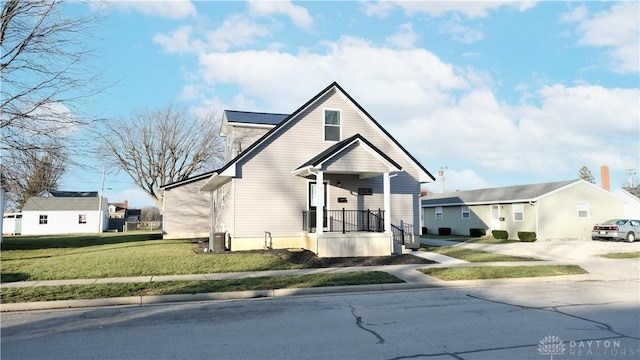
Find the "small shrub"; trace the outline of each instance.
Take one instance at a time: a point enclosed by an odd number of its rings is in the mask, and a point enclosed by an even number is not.
[[[492,236],[496,239],[501,239],[505,240],[508,239],[508,232],[505,230],[492,230]]]
[[[421,234],[424,235],[428,234],[428,228],[426,227],[422,227],[422,231]]]
[[[471,228],[470,231],[470,236],[473,237],[481,237],[486,235],[486,231],[485,229],[477,228]]]
[[[452,231],[451,228],[444,228],[440,227],[442,228],[438,228],[438,235],[451,235]]]
[[[517,233],[520,240],[520,241],[525,242],[534,242],[536,239],[536,234],[535,232],[531,232],[523,231]]]

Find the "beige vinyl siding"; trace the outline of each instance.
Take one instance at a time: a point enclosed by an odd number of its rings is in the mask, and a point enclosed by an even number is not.
[[[200,192],[199,189],[205,184],[207,180],[202,180],[165,190],[164,191],[163,233],[165,239],[188,238],[207,238],[209,233],[209,210],[210,198],[207,193]]]
[[[302,212],[308,208],[308,179],[293,175],[292,171],[336,142],[324,142],[324,109],[341,109],[341,133],[343,139],[359,133],[401,165],[408,173],[401,173],[391,179],[392,195],[392,222],[397,224],[402,218],[405,222],[413,223],[417,232],[418,220],[418,197],[419,193],[418,172],[408,160],[405,154],[397,150],[369,121],[362,118],[360,113],[341,96],[332,91],[317,101],[315,105],[301,113],[277,131],[268,142],[257,147],[255,151],[237,164],[234,194],[235,202],[234,237],[263,237],[265,231],[271,232],[273,237],[298,236],[302,229]],[[363,207],[383,208],[382,193],[382,176],[361,182],[359,186],[369,183],[374,190],[374,195],[361,199]],[[327,174],[324,179],[331,182],[328,191],[330,208],[337,204],[337,195],[348,191],[334,188],[338,180]],[[356,181],[357,177],[344,179],[343,186]],[[309,179],[316,180],[313,175]]]
[[[580,182],[575,184],[540,199],[536,204],[539,214],[543,214],[544,218],[540,224],[539,237],[546,238],[569,238],[590,239],[592,227],[596,223],[623,216],[624,210],[624,202],[610,193],[606,191],[589,184]],[[577,202],[585,202],[589,204],[589,218],[577,218]]]
[[[247,126],[229,125],[228,127],[226,141],[226,157],[225,161],[229,161],[239,154],[240,152],[244,151],[256,141],[269,131],[273,127],[255,127]]]
[[[361,171],[376,172],[384,172],[388,171],[388,167],[380,158],[375,156],[369,151],[365,149],[365,145],[353,144],[339,154],[330,159],[324,164],[324,169],[327,171],[336,172],[345,171],[343,172],[352,171],[357,168]]]

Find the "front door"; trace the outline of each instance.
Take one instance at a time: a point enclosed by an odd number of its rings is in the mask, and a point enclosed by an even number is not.
[[[501,217],[500,210],[500,205],[492,205],[491,208],[491,230],[501,230],[501,226],[500,217]]]
[[[315,229],[316,227],[316,215],[317,206],[316,208],[317,200],[317,184],[314,182],[309,182],[309,198],[310,228]],[[327,219],[326,215],[327,199],[327,183],[324,183],[324,193],[323,210],[324,214],[323,219],[323,228],[327,228]]]

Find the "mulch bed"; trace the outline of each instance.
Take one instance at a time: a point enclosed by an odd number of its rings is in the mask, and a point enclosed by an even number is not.
[[[233,251],[235,253],[260,253],[272,255],[289,262],[303,265],[308,268],[344,267],[359,266],[398,265],[415,264],[432,264],[436,262],[409,254],[401,254],[385,256],[369,257],[337,257],[331,258],[319,257],[311,251],[302,249],[274,249],[270,250]],[[204,249],[208,247],[208,242],[198,242],[194,250],[196,253],[210,255],[220,255],[229,254],[230,252],[219,253],[211,252],[204,252]]]

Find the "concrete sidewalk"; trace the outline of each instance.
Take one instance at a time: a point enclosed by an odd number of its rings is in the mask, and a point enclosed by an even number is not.
[[[395,276],[406,283],[307,288],[297,289],[274,289],[217,293],[127,297],[83,300],[49,301],[41,302],[1,304],[0,311],[18,311],[120,305],[141,305],[171,302],[224,300],[303,295],[333,294],[338,293],[420,289],[442,287],[464,287],[489,286],[527,282],[532,283],[596,280],[632,280],[639,281],[638,259],[613,260],[596,258],[564,259],[518,262],[472,263],[430,252],[414,251],[412,255],[438,262],[434,264],[422,264],[303,269],[183,275],[146,276],[134,277],[36,281],[27,281],[1,284],[6,288],[49,286],[172,281],[193,280],[217,280],[328,273],[345,273],[357,271],[383,271]],[[417,269],[433,267],[498,266],[567,265],[574,264],[582,266],[590,274],[531,278],[456,281],[443,281],[426,275]],[[425,244],[444,246],[461,246],[499,253],[537,258],[534,247],[519,243],[515,244],[473,244],[431,239],[420,239]],[[542,244],[543,249],[554,244]]]

